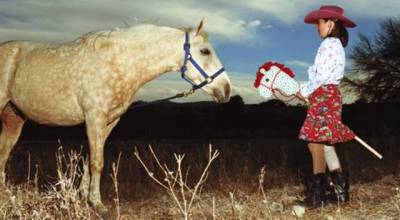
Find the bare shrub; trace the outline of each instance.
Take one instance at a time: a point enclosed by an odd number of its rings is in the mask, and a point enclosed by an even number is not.
[[[56,153],[57,175],[57,182],[48,186],[44,192],[39,192],[37,184],[37,165],[35,177],[33,181],[28,177],[28,181],[24,185],[16,186],[9,186],[0,192],[0,219],[90,219],[97,215],[90,207],[87,202],[87,198],[80,195],[79,185],[79,181],[83,175],[83,171],[82,167],[87,166],[88,162],[81,154],[81,152],[72,151],[66,155],[61,145]]]
[[[163,181],[158,178],[154,176],[154,171],[150,170],[141,158],[136,147],[134,154],[141,164],[146,171],[150,178],[166,190],[171,197],[174,201],[180,212],[183,215],[184,219],[188,219],[190,215],[193,204],[196,198],[200,200],[198,193],[201,187],[205,182],[207,178],[209,169],[212,163],[219,155],[218,150],[213,150],[211,145],[209,145],[209,153],[208,162],[203,170],[201,175],[195,184],[191,188],[187,183],[187,179],[183,177],[182,164],[185,155],[174,154],[174,156],[177,166],[175,170],[170,169],[164,162],[163,166],[150,145],[149,148],[159,168],[164,175]]]
[[[116,198],[114,199],[116,210],[116,218],[117,220],[121,219],[120,201],[119,197],[118,182],[118,173],[120,161],[121,156],[121,152],[118,157],[117,163],[113,162],[112,167],[112,172],[111,176],[113,183],[116,196]]]

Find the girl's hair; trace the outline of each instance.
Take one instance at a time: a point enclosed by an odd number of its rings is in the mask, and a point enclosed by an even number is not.
[[[349,37],[348,31],[347,30],[345,26],[344,26],[342,21],[336,19],[334,27],[330,34],[329,33],[329,37],[334,37],[338,38],[341,42],[344,48],[345,47],[346,47],[348,43]],[[325,21],[329,20],[330,19],[325,19]]]

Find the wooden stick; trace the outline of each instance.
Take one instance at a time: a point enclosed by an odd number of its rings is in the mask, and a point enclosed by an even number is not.
[[[382,155],[378,153],[378,152],[365,142],[357,136],[355,136],[355,140],[357,141],[370,151],[376,156],[380,159],[384,158],[383,157]]]

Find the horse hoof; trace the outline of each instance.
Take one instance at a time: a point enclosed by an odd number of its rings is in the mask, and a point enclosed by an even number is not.
[[[98,203],[92,205],[92,206],[95,211],[102,216],[107,216],[108,212],[108,209],[100,202]]]

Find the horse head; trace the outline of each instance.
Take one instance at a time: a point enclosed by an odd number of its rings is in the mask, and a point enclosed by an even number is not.
[[[210,42],[208,40],[207,35],[203,30],[203,21],[201,21],[198,27],[186,33],[186,38],[184,46],[185,52],[185,57],[181,72],[183,78],[191,83],[194,88],[200,88],[209,95],[213,97],[214,101],[223,103],[230,101],[231,85],[230,80]]]
[[[294,73],[288,68],[281,64],[272,62],[267,62],[258,68],[256,79],[254,85],[258,90],[259,94],[267,99],[271,99],[273,97],[278,98],[277,94],[279,93],[280,96],[286,96],[286,97],[295,95],[299,90],[299,84],[295,81],[294,77]]]

